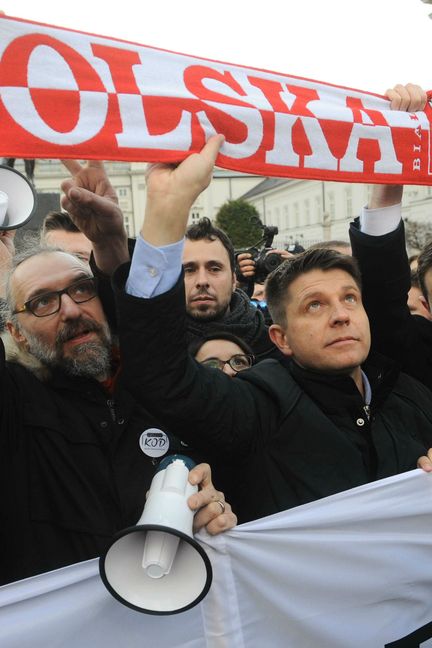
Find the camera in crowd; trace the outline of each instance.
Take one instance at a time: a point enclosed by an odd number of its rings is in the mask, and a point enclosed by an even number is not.
[[[283,262],[283,257],[278,253],[270,251],[274,248],[270,247],[274,237],[278,232],[278,228],[271,226],[264,226],[264,235],[267,239],[263,246],[257,250],[251,251],[252,257],[255,262],[255,282],[260,283],[264,282],[267,276]],[[269,243],[266,241],[272,241]]]
[[[250,254],[252,259],[255,263],[255,271],[254,282],[259,283],[263,283],[269,274],[279,266],[285,260],[278,252],[271,252],[275,249],[272,246],[274,238],[278,233],[278,227],[263,225],[260,219],[256,218],[254,223],[260,226],[263,231],[263,237],[253,247],[236,250],[236,256],[246,252]],[[288,247],[287,250],[294,254],[304,251],[304,249],[296,243]],[[237,276],[241,280],[242,276]]]
[[[260,226],[263,231],[263,237],[250,248],[236,249],[236,256],[242,253],[250,253],[252,259],[255,263],[255,274],[254,281],[258,283],[264,282],[269,273],[279,266],[283,260],[280,254],[271,252],[273,240],[278,233],[278,227],[263,225],[260,219],[256,218],[254,223]]]

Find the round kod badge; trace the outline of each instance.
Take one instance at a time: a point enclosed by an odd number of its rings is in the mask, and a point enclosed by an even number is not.
[[[154,428],[149,428],[142,433],[139,440],[139,444],[142,451],[148,456],[153,458],[160,457],[167,453],[170,444],[168,436],[161,430]]]

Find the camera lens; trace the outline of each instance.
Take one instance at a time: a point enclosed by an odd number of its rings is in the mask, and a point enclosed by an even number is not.
[[[269,253],[265,258],[264,263],[266,270],[270,273],[280,265],[282,261],[282,258],[279,254],[275,253]]]

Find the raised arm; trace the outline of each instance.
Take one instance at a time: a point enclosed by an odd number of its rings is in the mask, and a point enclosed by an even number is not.
[[[359,218],[349,227],[353,254],[359,260],[363,281],[363,298],[371,324],[373,349],[396,360],[404,370],[432,387],[432,373],[429,367],[429,344],[419,352],[423,337],[423,329],[430,328],[430,323],[422,318],[411,316],[407,303],[407,298],[410,287],[410,272],[406,250],[403,223],[401,217],[401,205],[403,186],[395,185],[374,185],[370,202]],[[426,95],[422,89],[414,85],[410,84],[406,86],[398,86],[386,92],[393,109],[406,110],[413,112],[423,109],[426,101]]]
[[[160,164],[150,166],[147,173],[147,199],[144,222],[141,232],[144,239],[152,245],[159,247],[172,244],[182,239],[186,230],[190,209],[198,196],[210,183],[215,162],[221,145],[224,140],[223,136],[217,135],[210,138],[200,153],[191,155],[186,160],[176,167]]]
[[[111,275],[118,266],[130,259],[127,241],[127,235],[124,225],[122,212],[118,205],[118,200],[115,190],[109,180],[104,166],[101,161],[88,161],[84,166],[74,160],[63,160],[62,162],[71,174],[71,178],[64,181],[61,186],[64,193],[62,200],[62,206],[70,215],[75,224],[92,243],[94,257],[97,266],[104,274]]]
[[[153,280],[153,268],[135,270],[135,264],[144,244],[144,258],[148,257],[147,250],[165,255],[183,238],[190,208],[198,195],[210,183],[214,162],[223,139],[217,136],[210,139],[200,154],[193,155],[176,168],[158,165],[151,169],[148,180],[148,197],[142,233],[145,243],[141,239],[137,242],[130,272],[128,267],[120,268],[114,278],[119,306],[119,331],[123,362],[123,378],[132,392],[181,438],[206,451],[230,455],[234,445],[236,450],[250,442],[250,432],[258,422],[251,390],[239,379],[231,379],[220,371],[209,369],[195,362],[187,353],[185,297],[181,269],[181,245],[176,260],[176,269],[172,283],[160,291],[160,283],[153,292],[145,285]],[[134,284],[133,296],[124,292],[125,281],[130,294],[130,282]]]
[[[390,102],[390,106],[392,110],[396,110],[413,113],[424,109],[427,101],[427,94],[420,86],[413,84],[402,85],[398,84],[394,88],[388,89],[385,93]],[[400,204],[402,200],[403,192],[403,185],[386,185],[374,185],[368,209],[381,209]]]

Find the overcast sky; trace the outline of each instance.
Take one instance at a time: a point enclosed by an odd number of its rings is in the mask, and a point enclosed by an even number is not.
[[[432,89],[431,55],[432,21],[428,16],[432,7],[419,0],[223,0],[140,0],[123,0],[114,4],[108,0],[56,0],[0,0],[0,8],[9,15],[176,51],[233,63],[248,65],[381,93],[398,82],[413,82],[421,84],[427,90]]]

